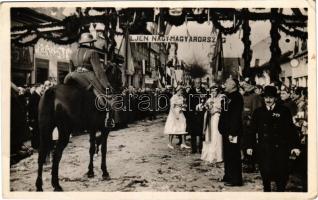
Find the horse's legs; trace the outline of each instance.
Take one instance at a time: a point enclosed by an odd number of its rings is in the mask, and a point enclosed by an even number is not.
[[[88,168],[88,170],[87,174],[88,178],[90,178],[94,177],[94,171],[93,160],[95,152],[95,147],[96,133],[93,131],[91,131],[90,134],[90,147],[89,152],[90,156],[90,160]]]
[[[69,141],[69,133],[71,132],[63,131],[61,130],[63,129],[59,129],[59,138],[57,142],[56,147],[53,154],[52,173],[52,186],[54,187],[54,191],[63,191],[63,190],[59,183],[58,172],[59,174],[59,164],[62,157],[62,154],[64,149],[67,145]]]
[[[43,185],[42,177],[43,167],[44,164],[47,156],[50,149],[50,145],[51,139],[52,139],[51,134],[54,128],[55,127],[51,125],[53,124],[48,124],[44,123],[39,127],[40,133],[40,142],[38,158],[38,174],[36,182],[36,190],[39,191],[43,191],[42,185]]]
[[[107,170],[106,161],[107,144],[108,133],[109,135],[109,131],[110,130],[106,129],[102,131],[101,140],[101,155],[102,153],[101,162],[101,169],[103,173],[102,176],[104,180],[109,180],[110,178],[109,174]]]
[[[47,136],[40,136],[43,137],[47,137],[40,140],[42,140],[39,147],[38,164],[38,174],[36,182],[36,190],[39,191],[43,191],[42,184],[43,186],[42,175],[43,169],[43,165],[45,162],[45,160],[49,150],[49,141],[50,139],[46,138],[49,136],[45,135]]]

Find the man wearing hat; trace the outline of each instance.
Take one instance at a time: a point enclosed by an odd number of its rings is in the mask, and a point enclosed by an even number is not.
[[[289,110],[284,106],[276,103],[277,97],[277,89],[273,86],[266,86],[263,94],[265,105],[255,110],[252,116],[251,129],[249,133],[248,142],[247,154],[251,155],[255,153],[259,166],[265,192],[271,192],[271,181],[275,181],[277,191],[285,191],[285,187],[288,179],[288,161],[290,154],[298,156],[300,152],[298,148],[298,141],[297,134],[294,128],[291,114]]]
[[[64,83],[68,84],[71,79],[76,81],[82,88],[89,89],[93,86],[95,94],[105,94],[106,88],[111,88],[111,86],[101,63],[100,58],[97,51],[93,47],[95,40],[91,34],[87,32],[82,34],[79,41],[79,46],[72,54],[70,63],[72,72],[68,74],[65,78]]]

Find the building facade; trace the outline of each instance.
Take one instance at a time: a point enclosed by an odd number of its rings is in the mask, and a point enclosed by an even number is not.
[[[280,39],[279,43],[281,50],[281,72],[279,76],[281,82],[285,85],[289,87],[295,85],[303,87],[307,87],[308,73],[308,61],[307,40],[304,41],[300,39],[286,36],[286,35],[282,33],[282,39]],[[257,71],[256,69],[264,69],[262,72],[260,77],[256,77],[256,79],[265,79],[264,74],[267,75],[266,68],[269,64],[270,56],[271,58],[270,47],[271,40],[269,36],[256,44],[252,47],[253,53],[253,57],[251,62],[252,70]]]
[[[69,71],[69,60],[72,49],[76,48],[77,44],[67,45],[58,45],[43,39],[39,39],[36,44],[29,46],[21,47],[11,42],[11,74],[12,82],[19,86],[28,85],[38,83],[44,83],[47,79],[58,83],[63,82],[64,78]],[[37,12],[28,8],[18,8],[16,9],[12,9],[11,20],[12,21],[11,25],[12,27],[28,25],[35,25],[50,22],[58,22],[59,20]]]
[[[282,73],[280,74],[280,78],[284,85],[288,87],[294,85],[302,87],[308,87],[308,59],[307,50],[302,52],[295,54],[292,56],[281,65]]]

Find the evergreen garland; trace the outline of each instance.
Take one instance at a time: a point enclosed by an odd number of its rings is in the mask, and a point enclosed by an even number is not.
[[[187,14],[188,10],[189,9],[184,9],[182,10],[182,14],[179,16],[171,16],[169,13],[169,8],[165,8],[161,11],[163,11],[163,17],[164,21],[166,21],[170,24],[175,26],[179,26],[183,24],[185,22],[185,18]]]
[[[293,26],[286,27],[284,27],[289,25],[286,24],[280,24],[278,28],[283,32],[286,34],[290,36],[299,38],[303,39],[303,40],[308,38],[308,33],[297,29],[297,28]],[[294,30],[289,30],[292,29]]]
[[[87,8],[84,10],[77,8],[77,14],[65,18],[59,22],[47,24],[33,25],[19,26],[11,28],[11,32],[17,32],[26,31],[19,36],[12,38],[12,42],[21,46],[25,46],[36,42],[38,37],[42,37],[47,40],[51,41],[58,44],[71,44],[78,39],[83,27],[91,23],[100,23],[104,24],[108,32],[106,39],[112,50],[115,46],[114,35],[122,35],[123,33],[116,31],[116,24],[118,23],[122,24],[131,21],[136,11],[137,15],[135,22],[129,27],[136,32],[145,29],[146,22],[153,20],[151,9],[138,9],[134,8],[124,9],[117,13],[114,8]],[[240,10],[232,9],[210,9],[210,17],[215,27],[220,30],[223,34],[227,35],[236,33],[245,19],[256,21],[263,20],[275,21],[279,30],[291,36],[303,39],[308,39],[308,32],[299,29],[307,27],[307,23],[308,17],[303,15],[287,15],[277,12],[274,14],[271,12],[258,13],[254,12],[246,12],[247,9]],[[185,17],[188,16],[199,23],[201,23],[207,20],[207,14],[203,12],[201,15],[194,15],[192,10],[188,8],[183,9],[181,16],[169,16],[169,8],[161,8],[162,19],[176,26],[182,25],[185,21]],[[64,29],[59,31],[60,36],[56,37],[51,33],[42,33],[38,30],[42,28],[54,28],[57,27],[64,27]],[[232,27],[225,27],[219,22],[222,20],[228,20],[235,15],[237,19],[235,23]],[[37,37],[31,41],[22,44],[23,39],[32,34],[37,34]],[[101,15],[93,16],[89,16],[89,11],[93,9],[100,12],[105,12]],[[247,51],[246,49],[245,55],[247,55]],[[117,21],[119,17],[120,22]]]
[[[279,81],[279,75],[281,72],[280,62],[281,54],[281,50],[279,46],[279,41],[281,37],[279,31],[279,26],[280,22],[279,18],[275,18],[271,20],[271,28],[270,33],[272,41],[270,46],[271,56],[269,63],[270,77],[272,81]],[[278,9],[274,8],[276,9],[271,9],[271,12],[273,16],[277,16],[278,14]]]
[[[220,19],[219,15],[218,15],[212,10],[211,9],[210,13],[212,21],[214,26],[224,34],[226,35],[233,34],[237,32],[239,28],[242,23],[242,19],[240,16],[237,20],[235,24],[233,24],[233,26],[228,28],[221,25],[220,21],[219,23],[219,17]]]
[[[194,14],[192,9],[190,9],[189,15],[197,22],[200,24],[203,24],[206,20],[207,22],[208,17],[206,11],[206,9],[203,10],[202,13],[198,14]]]
[[[242,12],[243,14],[244,20],[242,25],[243,33],[242,41],[244,45],[244,50],[242,56],[244,60],[244,64],[243,75],[245,77],[250,77],[250,68],[252,56],[251,43],[250,37],[251,29],[249,24],[248,13],[249,13],[248,9],[244,9]]]
[[[66,45],[71,44],[75,42],[79,39],[81,33],[85,31],[87,24],[92,23],[101,23],[105,25],[105,27],[110,27],[111,31],[110,36],[114,38],[114,35],[121,35],[122,33],[116,31],[117,20],[113,19],[118,17],[113,13],[105,14],[101,16],[85,16],[79,15],[81,16],[72,15],[65,18],[62,22],[54,23],[43,25],[35,25],[19,27],[14,27],[10,30],[13,32],[19,31],[23,31],[27,30],[25,33],[16,38],[12,39],[12,42],[19,46],[26,46],[35,44],[38,41],[39,37],[57,44]],[[55,27],[64,27],[64,29],[60,31],[57,31],[60,36],[56,37],[53,33],[42,33],[37,29],[44,28],[53,28]],[[32,34],[38,35],[31,41],[24,43],[21,41]],[[115,44],[114,39],[109,40],[107,36],[108,41],[111,45],[112,49]],[[113,21],[110,24],[110,19]],[[108,17],[112,16],[112,18]]]

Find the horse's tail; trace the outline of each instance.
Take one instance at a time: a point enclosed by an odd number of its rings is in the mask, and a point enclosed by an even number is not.
[[[55,110],[54,106],[55,94],[55,87],[54,87],[47,89],[41,98],[39,104],[39,109],[38,119],[40,138],[39,159],[38,161],[42,163],[45,162],[45,159],[52,145],[52,133],[56,125],[55,120]]]
[[[50,150],[53,143],[52,140],[52,133],[55,126],[54,111],[55,92],[55,88],[50,88],[45,91],[45,92],[41,98],[39,103],[38,110],[38,122],[40,138],[40,142],[38,160],[38,176],[36,181],[36,185],[37,191],[43,191],[42,184],[43,186],[42,175],[43,169],[43,165]]]

